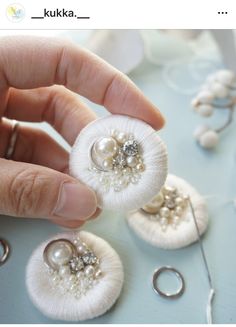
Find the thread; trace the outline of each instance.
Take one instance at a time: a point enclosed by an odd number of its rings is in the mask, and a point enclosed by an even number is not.
[[[208,281],[210,290],[209,291],[208,299],[206,307],[206,315],[208,325],[213,323],[212,310],[212,305],[215,293],[215,290],[214,290],[211,276],[206,256],[203,245],[199,228],[195,212],[191,198],[189,196],[189,203],[192,214],[193,219],[195,226],[198,240],[202,256],[204,265],[206,270],[207,276]]]

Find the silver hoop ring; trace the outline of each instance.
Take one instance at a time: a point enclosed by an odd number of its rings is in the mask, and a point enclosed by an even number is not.
[[[154,271],[152,282],[152,284],[153,290],[159,295],[165,298],[174,299],[179,297],[184,293],[185,287],[185,283],[184,279],[182,275],[179,271],[172,267],[168,266],[164,266]],[[158,286],[157,280],[161,273],[165,272],[166,271],[172,272],[175,276],[176,276],[180,283],[180,286],[175,293],[165,293],[165,292],[160,290]]]
[[[3,251],[3,253],[1,257],[0,258],[0,266],[4,264],[8,258],[10,253],[10,247],[7,241],[6,240],[0,239],[0,246],[2,247]]]
[[[10,138],[8,145],[8,146],[5,157],[7,159],[11,159],[12,156],[14,152],[17,139],[18,132],[19,122],[15,121],[13,121],[12,130]]]

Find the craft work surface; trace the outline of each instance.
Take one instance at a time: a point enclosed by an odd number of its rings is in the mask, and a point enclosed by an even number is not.
[[[233,205],[233,200],[236,196],[236,147],[235,143],[236,135],[236,123],[234,122],[222,136],[218,146],[212,151],[208,151],[201,148],[194,141],[191,134],[195,126],[205,119],[195,115],[190,106],[192,95],[183,95],[166,86],[164,82],[161,68],[144,62],[131,76],[134,81],[152,101],[160,107],[166,118],[167,123],[160,135],[167,146],[169,157],[169,171],[174,174],[183,178],[196,188],[201,195],[206,196],[207,203],[209,210],[209,227],[203,238],[203,242],[216,291],[213,309],[214,323],[236,323],[236,263],[235,259],[236,237],[236,211]],[[198,243],[185,248],[177,250],[164,250],[153,247],[135,236],[128,226],[125,217],[125,213],[119,212],[104,211],[98,219],[88,223],[84,229],[95,234],[109,242],[119,255],[123,263],[125,276],[124,286],[120,297],[114,307],[105,315],[93,320],[89,320],[88,323],[205,323],[205,310],[208,293],[208,283]],[[10,242],[12,253],[6,264],[0,267],[0,323],[61,323],[44,317],[33,305],[27,294],[25,283],[25,267],[32,252],[40,243],[62,230],[46,220],[15,219],[7,217],[0,217],[0,235]],[[174,267],[183,274],[186,284],[185,292],[179,299],[173,300],[164,299],[155,294],[151,287],[152,275],[155,269],[165,265]],[[163,275],[160,279],[161,289],[171,292],[176,289],[175,279]],[[61,140],[51,128],[43,125],[45,129],[54,134],[61,143]],[[98,114],[104,115],[105,111],[92,106]],[[224,114],[219,113],[217,124],[224,118]],[[183,72],[182,77],[183,82],[186,77]]]

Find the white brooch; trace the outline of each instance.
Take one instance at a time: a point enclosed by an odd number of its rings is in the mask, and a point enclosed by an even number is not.
[[[84,128],[78,137],[72,149],[70,160],[70,171],[71,175],[77,178],[95,190],[98,196],[99,206],[104,208],[129,210],[137,208],[143,205],[153,197],[160,189],[165,181],[167,173],[167,152],[164,144],[153,129],[146,123],[137,119],[126,116],[116,115],[110,115],[110,116],[94,121]]]
[[[127,215],[127,220],[130,227],[134,230],[136,234],[149,243],[160,248],[173,249],[184,247],[196,241],[198,237],[196,231],[196,227],[192,218],[191,208],[189,207],[188,198],[190,198],[193,206],[200,234],[201,234],[206,230],[208,222],[208,214],[205,201],[201,195],[189,184],[184,180],[176,176],[169,174],[165,184],[157,195],[148,203],[139,210],[131,212]]]
[[[206,125],[200,125],[195,129],[194,133],[194,137],[197,141],[203,148],[210,149],[214,148],[218,144],[219,138],[219,134],[229,126],[233,120],[233,114],[236,101],[235,95],[236,87],[236,76],[234,72],[227,70],[220,70],[213,74],[208,77],[205,84],[203,85],[201,90],[192,101],[192,105],[196,113],[204,117],[209,117],[213,115],[215,109],[223,110],[223,109],[228,111],[228,116],[225,122],[220,127],[213,129]]]
[[[104,314],[115,302],[119,296],[123,283],[123,271],[122,264],[119,257],[109,244],[102,239],[88,232],[82,231],[77,233],[69,232],[58,235],[41,245],[35,250],[30,259],[27,268],[26,283],[29,294],[32,301],[39,310],[45,315],[53,319],[58,319],[66,321],[79,321],[93,318]]]

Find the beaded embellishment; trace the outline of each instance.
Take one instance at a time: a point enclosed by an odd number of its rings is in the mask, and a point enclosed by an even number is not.
[[[110,136],[101,138],[94,143],[90,151],[91,165],[90,170],[94,173],[94,177],[96,177],[101,185],[103,192],[108,192],[112,189],[116,192],[122,191],[125,188],[131,183],[134,184],[138,183],[142,173],[145,169],[145,167],[142,156],[142,150],[140,144],[135,140],[134,135],[124,133],[116,130],[112,130]]]
[[[168,186],[164,186],[158,194],[158,195],[153,198],[149,203],[144,206],[141,210],[147,213],[147,219],[157,222],[161,227],[161,229],[164,233],[170,225],[173,229],[177,228],[179,224],[186,220],[184,213],[188,205],[188,196],[180,193],[177,188]]]
[[[45,264],[50,277],[50,281],[53,287],[60,290],[62,294],[70,293],[74,295],[77,299],[86,294],[94,285],[98,283],[102,275],[102,271],[100,269],[100,264],[99,259],[91,249],[86,244],[82,242],[77,235],[72,242],[66,239],[60,239],[52,241],[45,248],[43,255]]]

